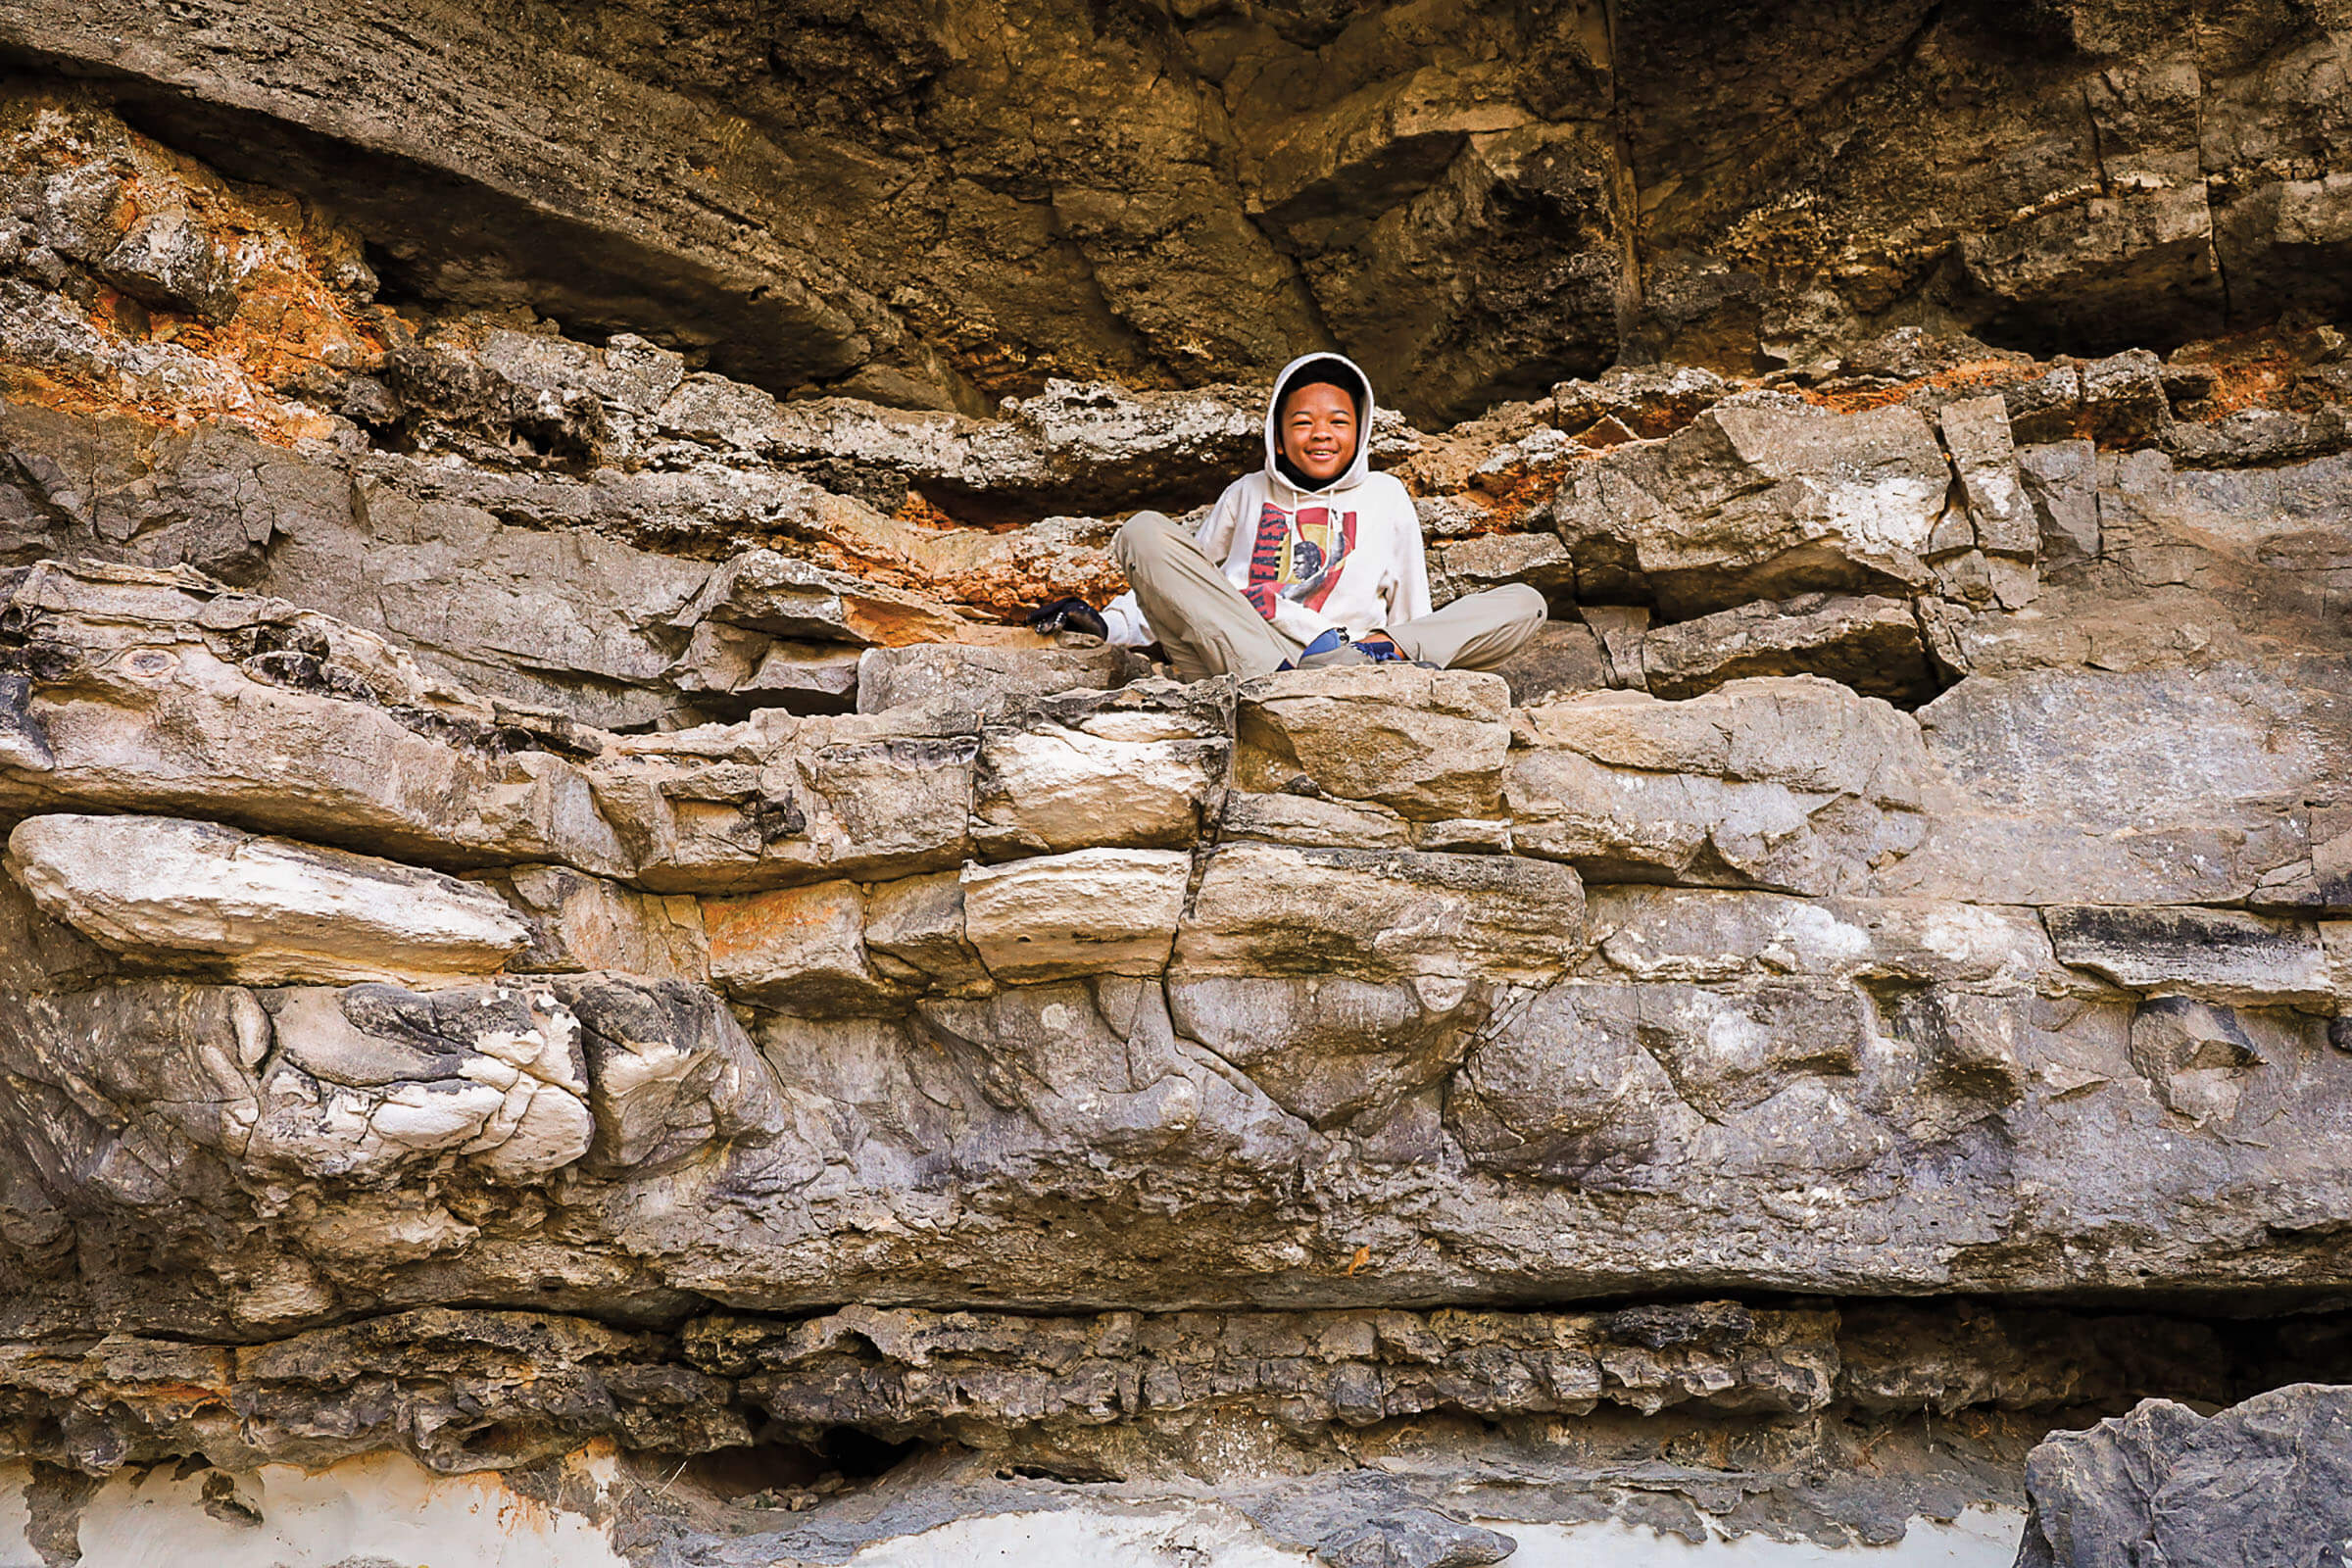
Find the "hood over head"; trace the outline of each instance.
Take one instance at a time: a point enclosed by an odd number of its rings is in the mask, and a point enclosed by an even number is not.
[[[1375,406],[1368,377],[1351,360],[1334,353],[1313,353],[1293,360],[1276,378],[1264,420],[1265,470],[1270,480],[1302,495],[1322,494],[1350,488],[1360,483],[1368,473],[1369,440]],[[1321,383],[1337,385],[1348,394],[1356,409],[1357,432],[1355,451],[1348,468],[1327,484],[1317,486],[1291,466],[1281,452],[1276,419],[1285,397],[1297,387]]]

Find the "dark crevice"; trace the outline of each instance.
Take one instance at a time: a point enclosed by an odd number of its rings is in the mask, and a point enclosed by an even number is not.
[[[925,1447],[918,1439],[896,1442],[851,1427],[837,1427],[821,1436],[811,1447],[843,1476],[852,1480],[871,1480],[883,1477]]]

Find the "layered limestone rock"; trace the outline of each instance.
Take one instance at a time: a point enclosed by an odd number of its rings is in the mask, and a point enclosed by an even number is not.
[[[1016,700],[992,720],[920,703],[854,717],[760,719],[638,737],[508,725],[364,634],[184,575],[45,564],[22,576],[3,613],[24,631],[4,787],[18,804],[19,923],[70,961],[23,961],[19,1073],[63,1084],[78,1071],[49,1019],[108,1017],[154,1045],[107,1052],[123,1087],[77,1102],[74,1137],[110,1146],[160,1112],[179,1132],[172,1158],[259,1203],[268,1166],[242,1129],[276,1114],[267,1073],[424,1029],[426,1056],[333,1079],[364,1099],[501,1075],[495,1037],[538,1040],[512,1066],[576,1104],[623,1055],[678,1061],[660,1120],[710,1130],[661,1188],[810,1187],[808,1209],[713,1209],[680,1232],[627,1163],[567,1195],[561,1242],[524,1214],[489,1218],[522,1253],[466,1245],[432,1262],[439,1289],[533,1301],[538,1270],[615,1301],[688,1289],[772,1308],[821,1301],[847,1280],[904,1300],[1062,1304],[1102,1298],[1377,1302],[1399,1291],[1551,1297],[1655,1285],[1886,1291],[2332,1285],[2330,1253],[2247,1249],[2245,1226],[2299,1233],[2337,1200],[2329,1174],[2303,1162],[2342,1086],[2339,917],[2352,913],[2318,811],[2352,743],[2340,663],[2050,673],[2102,734],[2066,734],[2067,765],[2020,773],[2020,734],[2047,734],[2047,678],[1974,676],[1914,715],[1817,676],[1744,678],[1693,699],[1603,691],[1510,710],[1494,676],[1366,668]],[[402,1263],[324,1254],[265,1227],[230,1251],[312,1278],[310,1300],[399,1298]],[[180,1008],[222,1020],[202,1115],[147,1105]],[[2187,706],[2295,715],[2286,745],[2210,724],[2235,804],[2175,763]],[[143,1293],[155,1322],[258,1322],[227,1276]],[[1084,1210],[1088,1249],[1005,1230],[1045,1184]],[[399,1184],[370,1110],[324,1160]],[[92,985],[76,933],[169,978]],[[868,1205],[927,1240],[875,1248],[835,1228]],[[280,1006],[270,985],[364,976],[398,982]],[[414,1148],[470,1148],[505,1125],[457,1111]],[[1153,1194],[1256,1195],[1211,1225]],[[56,1191],[57,1214],[116,1213],[106,1181]],[[325,656],[235,655],[293,622]],[[457,984],[521,949],[522,980]],[[290,840],[393,849],[427,871]],[[2172,788],[2110,792],[2103,822],[2083,793],[2162,775]],[[905,1120],[913,1083],[939,1122]],[[184,821],[193,806],[245,831]]]
[[[1943,1546],[2010,1559],[2031,1479],[2045,1541],[2170,1541],[2189,1481],[2139,1512],[2070,1501],[2034,1444],[2160,1397],[2207,1408],[2345,1376],[2342,1106],[2352,1086],[2352,361],[2333,326],[2185,340],[2333,295],[2326,19],[2051,13],[2030,49],[1966,8],[1816,29],[1788,5],[1711,46],[1795,84],[1764,107],[1670,94],[1693,22],[1671,8],[1543,19],[1383,9],[854,21],[706,16],[510,19],[430,6],[398,28],[266,6],[142,24],[32,5],[0,25],[0,1458],[24,1461],[22,1536],[41,1562],[131,1560],[140,1518],[309,1543],[317,1470],[429,1514],[452,1476],[545,1509],[555,1549],[682,1565],[933,1561],[1057,1519],[1071,1549],[1352,1567],[1559,1561],[1597,1547]],[[1498,673],[1364,667],[1178,684],[1149,654],[1028,633],[1026,604],[1118,589],[1108,541],[1133,510],[1196,511],[1258,456],[1264,369],[1327,333],[1410,389],[1368,438],[1420,507],[1438,598],[1527,581],[1555,618]],[[2189,1475],[2190,1416],[2137,1416],[2059,1468]],[[1952,173],[1925,148],[1982,116],[2007,172]],[[1808,161],[1778,151],[1856,104],[1901,104]],[[319,57],[372,63],[332,114],[300,86]],[[684,44],[749,28],[768,41],[730,67]],[[425,1553],[379,1530],[317,1560]],[[625,147],[572,119],[583,103],[646,128]],[[1646,345],[1710,363],[1604,366]]]

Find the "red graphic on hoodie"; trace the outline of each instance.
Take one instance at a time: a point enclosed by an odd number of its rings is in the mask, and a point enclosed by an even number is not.
[[[1336,521],[1328,508],[1310,506],[1290,514],[1268,502],[1262,506],[1249,567],[1249,581],[1242,592],[1264,618],[1272,622],[1278,603],[1286,598],[1319,612],[1332,592],[1356,539],[1356,513],[1340,513]]]

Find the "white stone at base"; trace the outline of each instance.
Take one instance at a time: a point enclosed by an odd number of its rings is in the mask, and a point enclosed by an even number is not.
[[[90,1499],[79,1520],[80,1568],[328,1568],[357,1559],[434,1568],[628,1568],[602,1529],[577,1514],[561,1512],[510,1490],[496,1474],[439,1477],[403,1456],[374,1456],[341,1462],[318,1473],[278,1464],[237,1479],[241,1496],[265,1516],[262,1524],[220,1520],[203,1509],[203,1473],[175,1482],[173,1465],[118,1474]],[[0,1473],[0,1568],[41,1568],[41,1558],[24,1542],[25,1470],[12,1465]],[[591,1475],[611,1468],[610,1460],[579,1460]]]
[[[203,1509],[203,1471],[175,1481],[173,1465],[118,1474],[90,1499],[79,1520],[80,1568],[329,1568],[358,1560],[440,1568],[627,1568],[601,1526],[523,1496],[493,1474],[440,1477],[401,1456],[375,1456],[341,1462],[318,1473],[280,1464],[238,1478],[239,1496],[265,1516],[259,1525],[218,1518]],[[917,1534],[875,1542],[849,1558],[848,1568],[1314,1568],[1310,1554],[1272,1544],[1239,1513],[1206,1499],[1002,1514],[955,1521]],[[1978,1508],[1950,1524],[1917,1519],[1894,1546],[1829,1548],[1750,1535],[1694,1545],[1680,1537],[1612,1522],[1568,1526],[1481,1521],[1520,1542],[1506,1568],[2011,1568],[2024,1517],[2018,1508]],[[0,1464],[0,1568],[43,1568],[26,1538],[28,1468]],[[575,1457],[583,1479],[601,1485],[612,1477],[609,1456]]]
[[[847,1568],[1105,1568],[1128,1564],[1190,1568],[1316,1568],[1311,1555],[1272,1544],[1244,1518],[1213,1504],[1200,1503],[1150,1509],[1093,1508],[1003,1515],[956,1521],[916,1535],[873,1544],[850,1558]]]
[[[43,1568],[41,1557],[25,1538],[31,1517],[26,1501],[26,1491],[30,1478],[28,1467],[22,1464],[0,1464],[0,1568]]]
[[[850,1558],[848,1568],[1106,1568],[1110,1565],[1183,1564],[1185,1568],[1312,1568],[1309,1554],[1274,1546],[1228,1510],[1205,1504],[1161,1510],[1089,1509],[1007,1515],[950,1523],[915,1536],[874,1544]],[[1950,1524],[1917,1518],[1894,1546],[1831,1548],[1751,1535],[1695,1545],[1681,1537],[1611,1522],[1569,1526],[1479,1521],[1515,1538],[1520,1546],[1502,1568],[2011,1568],[2023,1523],[2023,1510],[1977,1508]]]
[[[1806,1543],[1780,1543],[1755,1534],[1694,1545],[1679,1535],[1664,1535],[1613,1521],[1573,1526],[1514,1524],[1481,1521],[1517,1539],[1520,1548],[1507,1560],[1508,1568],[2012,1568],[2025,1519],[2021,1508],[1973,1508],[1950,1524],[1914,1518],[1901,1542],[1889,1547],[1825,1547]]]

